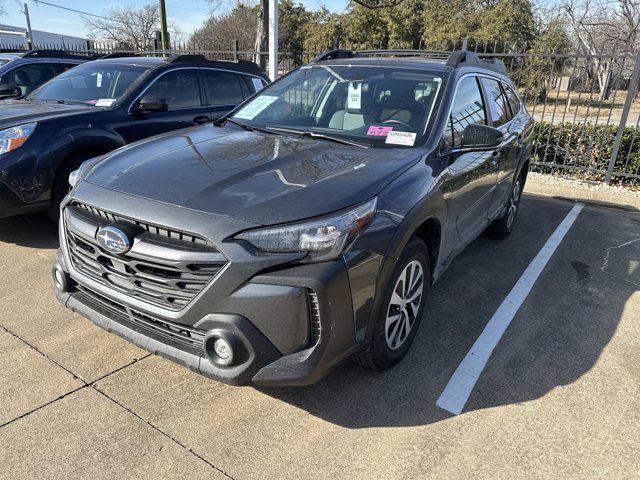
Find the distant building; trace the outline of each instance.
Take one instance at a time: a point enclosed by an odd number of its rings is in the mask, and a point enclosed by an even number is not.
[[[36,30],[33,30],[34,48],[60,48],[76,50],[87,50],[87,39],[78,37]],[[3,24],[0,24],[0,49],[15,48],[26,48],[28,43],[26,36],[26,29]],[[15,34],[6,32],[16,32]]]

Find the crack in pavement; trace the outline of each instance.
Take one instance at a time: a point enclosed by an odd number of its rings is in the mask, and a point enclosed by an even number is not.
[[[628,246],[640,241],[640,237],[626,242],[620,245],[610,247],[606,249],[606,253],[603,262],[602,266],[600,268],[602,272],[627,283],[631,284],[635,286],[640,286],[640,285],[630,280],[629,280],[607,270],[609,266],[609,262],[612,251],[620,249]]]
[[[153,355],[149,352],[143,356],[132,361],[89,382],[62,365],[58,362],[12,331],[1,325],[0,330],[4,331],[25,344],[33,350],[54,364],[82,382],[82,385],[19,416],[0,425],[1,429],[42,409],[79,391],[86,388],[90,388],[114,403],[153,429],[193,455],[211,467],[231,480],[236,480],[232,476],[209,461],[186,445],[163,430],[128,407],[119,402],[104,391],[98,388],[96,383],[137,363]]]

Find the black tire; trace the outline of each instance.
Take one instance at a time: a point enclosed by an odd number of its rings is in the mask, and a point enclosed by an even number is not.
[[[485,231],[486,235],[492,238],[501,239],[508,237],[513,230],[516,221],[522,193],[524,186],[524,174],[520,173],[513,183],[510,196],[507,202],[506,209],[504,213],[490,224]]]
[[[418,237],[413,237],[408,243],[398,261],[385,292],[384,305],[375,323],[372,341],[368,348],[356,361],[359,365],[374,371],[384,370],[392,367],[400,361],[407,353],[414,339],[422,317],[430,282],[430,270],[428,250],[424,243]],[[392,299],[395,293],[401,291],[400,278],[404,273],[407,279],[406,270],[416,266],[415,261],[422,267],[422,287],[419,300],[414,303],[409,303],[407,308],[392,305]],[[393,333],[394,327],[398,336],[394,348],[389,345],[388,332]],[[394,322],[387,322],[387,318],[393,318],[398,310],[400,312],[397,326]],[[409,332],[402,336],[405,319],[409,328]],[[410,298],[416,292],[410,292],[406,295]],[[393,335],[391,342],[393,346],[393,339],[397,336]],[[411,315],[413,315],[413,322],[411,322]]]
[[[74,156],[72,160],[65,162],[57,171],[52,183],[52,188],[50,208],[47,214],[52,221],[57,223],[60,215],[60,204],[71,188],[68,182],[69,175],[78,168],[85,161],[98,155],[96,154],[85,153]]]

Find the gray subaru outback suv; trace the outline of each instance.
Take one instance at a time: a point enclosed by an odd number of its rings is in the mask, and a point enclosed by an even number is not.
[[[220,121],[143,140],[87,162],[69,178],[73,188],[62,204],[59,228],[61,245],[53,271],[56,296],[70,309],[151,352],[167,357],[211,378],[232,384],[301,385],[318,381],[340,363],[353,358],[375,371],[389,368],[402,359],[410,347],[422,318],[430,287],[462,249],[482,232],[503,239],[513,230],[530,157],[533,123],[501,62],[481,60],[471,52],[454,52],[447,60],[432,60],[419,51],[412,57],[398,57],[388,52],[357,52],[337,50],[322,55],[260,91]]]

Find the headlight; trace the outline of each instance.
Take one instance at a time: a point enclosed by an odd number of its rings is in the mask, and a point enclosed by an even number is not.
[[[31,123],[0,130],[0,155],[11,151],[23,145],[35,129],[37,123]]]
[[[351,246],[358,235],[371,222],[376,210],[377,199],[375,198],[350,210],[302,223],[285,225],[247,231],[235,237],[248,242],[260,250],[266,252],[309,252],[308,261],[315,262],[331,260],[337,258]]]

